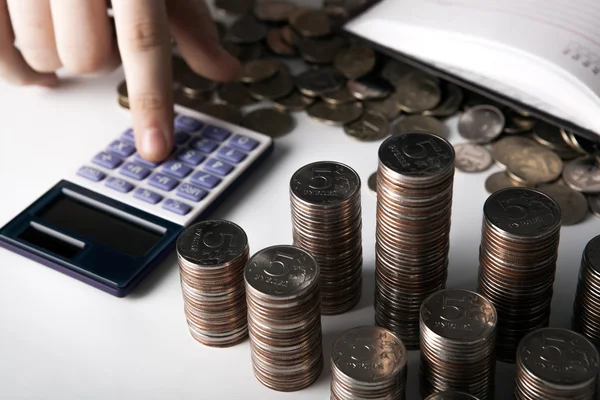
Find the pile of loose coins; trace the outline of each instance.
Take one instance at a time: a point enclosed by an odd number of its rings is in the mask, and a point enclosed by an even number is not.
[[[294,244],[310,253],[316,259],[320,269],[321,300],[321,312],[324,316],[341,314],[353,308],[361,298],[362,288],[362,244],[361,183],[358,174],[348,166],[335,162],[316,162],[302,167],[292,177],[290,183],[290,191]]]
[[[596,236],[587,243],[582,255],[577,287],[573,310],[573,330],[582,334],[596,346],[600,345],[600,236]]]

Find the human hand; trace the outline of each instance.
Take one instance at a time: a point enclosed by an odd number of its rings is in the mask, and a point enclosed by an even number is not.
[[[75,74],[106,73],[112,71],[122,62],[126,80],[137,148],[141,156],[151,161],[160,161],[170,154],[173,144],[172,54],[171,35],[175,38],[183,58],[196,73],[216,81],[226,81],[234,79],[238,75],[239,63],[220,46],[216,28],[204,0],[112,0],[115,30],[107,13],[107,0],[0,0],[0,77],[18,85],[38,85],[50,87],[59,83],[56,71],[62,67]]]

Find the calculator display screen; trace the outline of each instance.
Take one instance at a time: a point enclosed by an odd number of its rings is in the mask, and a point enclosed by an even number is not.
[[[63,195],[58,198],[38,216],[42,219],[68,232],[80,235],[100,245],[108,247],[137,258],[142,257],[158,243],[162,237],[161,234],[142,227],[106,212]]]

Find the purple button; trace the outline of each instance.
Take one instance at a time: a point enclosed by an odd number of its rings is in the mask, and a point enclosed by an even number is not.
[[[123,133],[121,137],[122,140],[128,141],[132,143],[135,143],[134,131],[130,128]]]
[[[131,143],[126,141],[116,140],[109,145],[108,150],[122,157],[128,157],[135,152],[135,146]]]
[[[221,181],[221,179],[213,175],[207,173],[203,171],[198,171],[192,175],[191,180],[192,182],[204,187],[208,189],[211,189],[217,186]]]
[[[186,204],[183,203],[172,199],[166,199],[164,203],[163,204],[163,208],[180,215],[185,215],[190,212],[191,208],[191,207]]]
[[[181,145],[185,143],[189,140],[191,136],[187,133],[181,130],[176,130],[174,134],[174,141],[177,145]]]
[[[96,182],[100,181],[106,177],[106,174],[105,174],[101,171],[91,167],[86,166],[82,166],[78,171],[78,175],[93,181]]]
[[[195,166],[199,165],[203,160],[204,162],[205,157],[203,154],[196,150],[192,149],[182,150],[177,156],[177,159],[191,165]]]
[[[146,160],[145,159],[141,157],[139,153],[136,153],[135,157],[134,155],[134,161],[139,164],[141,164],[150,168],[154,168],[158,166],[162,162],[153,162]]]
[[[143,201],[147,202],[151,204],[156,204],[162,200],[162,196],[157,193],[151,191],[146,189],[141,188],[137,188],[134,192],[134,197]]]
[[[191,134],[196,132],[204,126],[203,122],[191,117],[183,115],[180,115],[175,118],[175,127],[181,129],[186,132]]]
[[[258,145],[258,141],[255,140],[243,135],[236,134],[230,141],[231,145],[245,151],[250,151],[254,149]]]
[[[205,153],[210,153],[214,151],[218,146],[218,144],[205,138],[200,138],[193,141],[192,140],[191,147]]]
[[[178,196],[197,202],[201,200],[206,196],[208,192],[196,186],[188,184],[189,183],[184,183],[178,188],[177,192]]]
[[[94,157],[92,161],[96,164],[109,169],[113,169],[117,167],[122,163],[122,159],[113,154],[108,153],[104,152],[101,152]]]
[[[236,164],[240,162],[246,158],[246,153],[227,146],[223,146],[225,147],[221,147],[217,153],[219,157],[225,160]]]
[[[118,191],[123,193],[127,193],[131,191],[134,187],[132,184],[122,179],[113,177],[110,177],[106,182],[106,186],[107,186]]]
[[[185,178],[193,169],[182,162],[173,160],[170,160],[165,163],[162,169],[163,172],[165,173],[181,179]]]
[[[205,169],[210,172],[214,173],[220,176],[226,176],[232,171],[234,167],[224,162],[211,158],[205,164]]]
[[[148,181],[149,185],[163,190],[168,191],[172,190],[179,182],[175,179],[165,175],[158,173],[154,173]]]
[[[142,180],[146,178],[150,174],[150,170],[147,168],[136,164],[131,162],[127,162],[121,169],[120,172],[124,175],[131,178],[138,180]]]
[[[203,133],[203,136],[209,139],[215,140],[218,141],[223,141],[228,138],[231,134],[231,132],[224,128],[211,125],[210,125],[205,128],[205,129]]]

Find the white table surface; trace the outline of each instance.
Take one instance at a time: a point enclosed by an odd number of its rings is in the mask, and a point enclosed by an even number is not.
[[[226,349],[212,349],[195,342],[188,332],[184,314],[176,259],[172,256],[128,298],[116,298],[41,265],[0,248],[0,398],[5,399],[251,399],[329,399],[330,349],[334,339],[342,332],[357,325],[373,325],[375,198],[366,186],[367,177],[376,169],[378,143],[360,143],[348,139],[341,129],[322,125],[299,112],[296,131],[276,141],[275,153],[212,217],[233,220],[247,231],[252,253],[268,246],[292,243],[288,188],[289,177],[304,164],[319,160],[335,160],[348,164],[358,172],[364,183],[362,190],[364,250],[364,293],[359,305],[345,315],[323,318],[325,368],[319,380],[309,388],[295,393],[279,393],[262,387],[253,376],[248,342]],[[60,89],[51,90],[14,88],[0,83],[0,226],[4,224],[46,190],[128,127],[128,117],[116,104],[116,86],[123,76],[120,70],[108,76],[96,79],[70,79]],[[490,172],[472,175],[456,172],[448,287],[476,289],[482,206],[487,197],[483,182]],[[562,230],[551,325],[568,328],[581,253],[587,242],[599,232],[600,221],[589,215],[585,223]],[[506,398],[512,389],[513,366],[498,363],[497,390],[500,399]],[[418,352],[410,352],[408,400],[418,399]],[[452,120],[450,142],[461,142]]]

